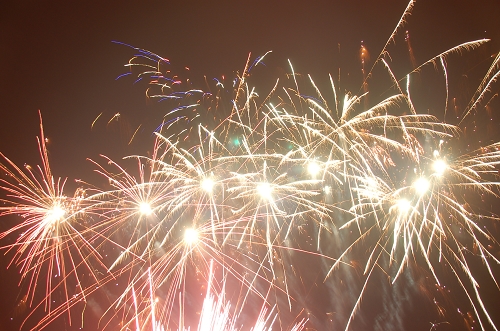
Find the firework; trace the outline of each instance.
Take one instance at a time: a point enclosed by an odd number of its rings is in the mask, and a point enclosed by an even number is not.
[[[208,277],[205,297],[202,304],[197,330],[202,331],[234,331],[242,329],[238,326],[238,313],[231,309],[231,303],[227,301],[224,295],[224,283],[220,293],[214,292],[214,266],[211,260],[207,274]],[[123,329],[127,329],[133,325],[138,330],[163,331],[167,329],[157,320],[158,312],[161,311],[160,301],[151,289],[156,288],[153,284],[152,273],[148,270],[148,284],[147,289],[149,296],[143,296],[137,295],[143,291],[137,291],[132,288],[132,294],[134,306],[133,315],[129,322],[124,324]],[[272,326],[275,322],[277,317],[272,308],[269,312],[267,307],[263,305],[260,310],[255,321],[250,328],[252,331],[261,331],[272,330]],[[292,326],[289,331],[298,331],[303,330],[307,321],[303,319]],[[184,316],[181,315],[177,330],[191,330],[185,327]],[[240,311],[244,311],[244,307],[240,307]],[[186,234],[185,241],[190,236]]]
[[[0,215],[19,215],[23,220],[0,237],[21,233],[6,250],[12,250],[23,279],[29,278],[30,294],[44,281],[46,293],[44,301],[48,315],[35,328],[43,327],[113,281],[121,289],[107,292],[109,306],[102,320],[103,329],[185,330],[186,300],[196,281],[206,285],[205,297],[199,317],[198,330],[239,330],[238,319],[243,318],[256,298],[264,302],[252,330],[287,329],[279,313],[298,316],[303,309],[300,287],[308,290],[320,282],[308,283],[311,273],[301,270],[298,256],[321,260],[320,277],[329,288],[343,265],[355,271],[357,263],[352,261],[360,250],[369,252],[362,262],[361,287],[343,323],[346,331],[351,329],[357,313],[363,309],[362,300],[379,272],[396,284],[414,263],[428,271],[437,285],[441,287],[443,269],[454,276],[483,330],[488,324],[497,329],[480,291],[473,260],[480,260],[492,281],[497,285],[495,267],[500,261],[495,254],[498,244],[487,224],[499,220],[482,201],[498,198],[500,143],[492,143],[464,153],[459,140],[464,134],[461,125],[491,101],[499,71],[500,56],[496,56],[457,123],[445,122],[449,97],[447,57],[479,47],[488,40],[470,41],[448,50],[417,66],[407,37],[413,71],[399,78],[391,69],[388,48],[403,25],[415,2],[411,1],[370,70],[366,70],[367,50],[362,46],[363,81],[360,95],[343,91],[331,75],[329,89],[320,89],[311,77],[298,75],[290,64],[290,74],[276,82],[262,98],[252,83],[252,69],[265,61],[265,56],[247,60],[243,71],[231,80],[217,80],[204,91],[192,88],[189,81],[170,71],[168,59],[132,46],[136,53],[127,65],[138,80],[148,82],[147,97],[168,103],[167,111],[155,132],[155,141],[149,156],[134,155],[118,162],[106,157],[92,162],[109,185],[103,188],[80,181],[82,187],[72,199],[63,194],[64,181],[53,180],[42,130],[39,142],[42,165],[37,173],[21,169],[4,157],[2,188],[7,194]],[[433,64],[443,72],[446,98],[441,114],[422,112],[412,94],[411,78],[427,64]],[[389,80],[388,90],[375,102],[368,100],[369,82],[380,68]],[[62,289],[65,298],[53,309],[51,294]],[[326,248],[344,233],[337,252]],[[303,330],[306,319],[294,324],[291,330]],[[84,282],[78,277],[80,269],[91,276]],[[220,277],[222,285],[213,280]]]
[[[4,156],[5,164],[0,164],[0,168],[5,174],[5,178],[1,180],[2,188],[7,194],[6,199],[2,199],[3,205],[0,209],[0,215],[17,215],[22,221],[0,235],[0,239],[17,233],[15,242],[4,247],[8,252],[12,251],[14,255],[11,263],[19,267],[21,275],[21,283],[27,283],[27,293],[24,300],[32,307],[37,288],[45,289],[45,299],[37,307],[43,306],[50,315],[55,301],[52,295],[58,290],[63,292],[63,300],[56,305],[65,304],[71,297],[79,297],[79,300],[85,300],[84,288],[99,279],[95,272],[103,266],[100,255],[94,246],[86,220],[85,203],[85,192],[79,189],[72,198],[63,193],[65,180],[54,178],[51,171],[45,141],[42,122],[40,116],[40,135],[38,142],[42,165],[34,169],[28,165],[22,170]],[[82,270],[91,277],[84,282],[81,280],[79,274]]]

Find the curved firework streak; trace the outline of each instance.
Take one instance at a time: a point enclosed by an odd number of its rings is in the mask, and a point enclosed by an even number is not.
[[[167,111],[163,115],[162,123],[156,128],[156,132],[178,141],[188,141],[188,147],[196,143],[197,126],[201,125],[205,127],[216,128],[222,126],[227,132],[232,130],[227,120],[240,115],[241,110],[249,110],[252,106],[251,101],[257,96],[253,90],[249,90],[247,82],[253,68],[264,63],[264,59],[271,51],[251,61],[250,53],[242,73],[236,71],[230,79],[225,77],[209,79],[205,78],[205,90],[193,88],[193,82],[178,73],[172,72],[170,61],[151,52],[119,42],[115,42],[129,47],[137,51],[125,66],[131,70],[127,73],[123,74],[117,78],[131,75],[136,77],[134,84],[143,81],[147,83],[146,98],[168,103]],[[264,98],[261,107],[268,98]],[[236,120],[241,123],[241,117]],[[186,73],[190,69],[185,67]]]

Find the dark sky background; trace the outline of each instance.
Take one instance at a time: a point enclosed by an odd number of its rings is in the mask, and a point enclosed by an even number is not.
[[[52,169],[56,176],[69,177],[69,188],[74,187],[73,178],[92,178],[92,165],[85,159],[104,154],[117,158],[151,148],[150,132],[141,132],[143,138],[128,146],[128,140],[119,130],[104,124],[118,111],[133,129],[158,108],[145,99],[143,86],[133,85],[131,79],[114,80],[119,75],[126,72],[125,64],[133,52],[128,48],[111,42],[119,41],[149,50],[167,58],[180,67],[188,66],[192,77],[219,77],[243,69],[249,51],[256,57],[272,49],[270,64],[287,68],[287,59],[291,60],[297,72],[323,78],[341,68],[343,77],[349,77],[356,93],[361,84],[359,50],[362,40],[371,54],[372,60],[378,55],[407,5],[407,0],[295,1],[164,1],[91,2],[57,1],[10,1],[0,5],[0,151],[20,165],[39,163],[35,138],[39,133],[38,109],[42,113],[45,133],[48,138]],[[407,24],[396,40],[396,44],[404,45],[404,30],[409,30],[416,61],[420,63],[447,49],[464,42],[482,38],[491,38],[492,42],[481,51],[484,59],[500,49],[500,1],[419,0],[416,4]],[[2,268],[0,290],[1,330],[11,330],[15,324],[9,321],[15,300],[16,273]],[[101,112],[103,116],[92,131],[91,124]],[[403,51],[402,61],[405,68],[409,60]]]

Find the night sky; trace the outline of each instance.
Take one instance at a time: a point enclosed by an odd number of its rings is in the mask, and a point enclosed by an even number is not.
[[[87,159],[104,154],[117,159],[130,154],[144,152],[151,148],[153,126],[145,125],[134,142],[128,145],[130,135],[140,123],[154,123],[161,107],[145,97],[143,84],[133,84],[131,77],[114,80],[128,69],[123,66],[133,54],[132,49],[112,42],[118,41],[151,51],[167,58],[182,71],[185,66],[193,82],[203,82],[202,77],[218,77],[242,70],[249,53],[256,57],[272,49],[267,63],[269,70],[288,70],[288,58],[296,71],[326,82],[327,73],[337,73],[340,68],[346,87],[357,93],[362,81],[359,54],[361,43],[369,50],[372,60],[377,57],[407,5],[407,0],[341,1],[165,1],[93,2],[53,1],[10,1],[0,6],[0,151],[18,165],[40,163],[35,137],[39,134],[38,110],[41,110],[54,176],[69,177],[67,187],[71,190],[76,187],[75,178],[94,180],[93,166]],[[419,0],[406,25],[397,36],[394,54],[394,69],[401,72],[408,68],[410,60],[405,52],[404,31],[408,29],[417,65],[462,42],[485,38],[493,40],[449,70],[467,75],[477,67],[481,68],[500,48],[500,1]],[[11,320],[18,300],[16,268],[5,269],[6,261],[2,261],[0,275],[0,331],[17,330],[18,319]],[[420,312],[405,311],[411,330],[429,330],[435,317],[431,304]],[[451,326],[444,325],[436,330],[466,330],[460,316],[454,312],[449,312]],[[105,125],[116,113],[120,113],[125,126]],[[498,304],[491,311],[500,325]],[[379,326],[364,325],[360,330],[385,329]],[[101,117],[92,130],[91,123],[102,112]],[[500,304],[499,298],[491,297],[489,302]],[[60,330],[62,324],[46,330]],[[369,297],[367,305],[376,301]]]

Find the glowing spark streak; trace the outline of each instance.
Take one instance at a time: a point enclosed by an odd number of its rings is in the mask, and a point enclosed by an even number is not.
[[[119,119],[121,115],[120,113],[115,113],[117,114],[114,114],[112,118],[109,120],[107,124],[109,125],[112,121],[116,119],[117,120]]]
[[[449,93],[448,82],[448,76],[445,58],[441,56],[439,57],[442,68],[443,68],[443,72],[445,80],[445,86],[446,96],[445,100],[444,117],[446,119],[447,112],[448,106]]]
[[[101,112],[94,120],[91,125],[91,129],[92,129],[97,120],[98,120],[103,113]]]
[[[490,85],[498,79],[499,76],[500,78],[500,69],[499,71],[495,73],[495,74],[489,81],[486,86],[471,106],[470,106],[465,114],[459,124],[461,124],[466,117],[475,109],[478,103],[482,100],[484,96],[489,90]]]
[[[410,15],[415,2],[414,0],[411,0],[408,4],[402,15],[400,19],[380,53],[372,66],[372,67],[366,76],[366,79],[370,77],[373,70],[375,66],[382,57],[386,54],[387,50],[386,50],[388,45],[393,41],[396,35],[399,28],[405,23],[406,19],[406,17]],[[362,84],[362,86],[365,86],[366,80]]]
[[[135,137],[137,133],[142,125],[143,124],[140,124],[135,131],[128,143],[128,145],[130,145]]]

